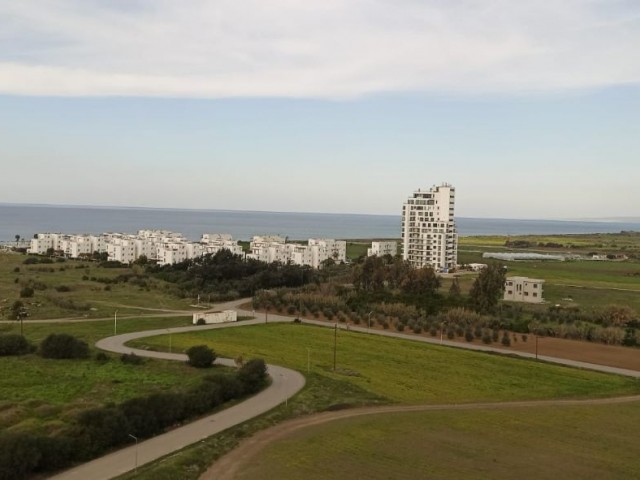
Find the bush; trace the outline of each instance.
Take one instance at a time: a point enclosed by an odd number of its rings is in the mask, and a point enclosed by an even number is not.
[[[511,345],[511,341],[508,332],[505,331],[503,334],[501,341],[502,345],[507,347]]]
[[[474,336],[473,332],[469,329],[468,328],[465,332],[464,336],[466,341],[468,342],[472,342],[474,338]]]
[[[144,359],[141,357],[132,352],[130,353],[121,355],[120,359],[122,363],[126,364],[135,365],[140,365],[144,363]]]
[[[0,336],[0,356],[23,355],[33,351],[32,345],[28,342],[24,336],[16,334],[4,334]]]
[[[10,434],[0,437],[0,480],[18,480],[26,478],[35,470],[41,458],[41,454],[35,442],[35,437],[27,434]]]
[[[29,298],[33,297],[34,293],[34,289],[30,287],[25,287],[20,290],[20,297],[23,298]]]
[[[252,393],[257,391],[266,383],[267,375],[267,368],[263,359],[252,359],[245,363],[239,370],[237,375],[245,393]]]
[[[491,344],[492,342],[492,338],[491,334],[487,333],[484,333],[481,338],[483,343],[487,344]]]
[[[199,318],[196,323],[196,325],[200,326],[205,325],[206,325],[206,322],[204,318]]]
[[[60,359],[87,358],[89,355],[89,349],[87,343],[68,334],[50,334],[41,342],[39,350],[40,355],[44,358]]]
[[[19,273],[20,271],[20,267],[15,267],[13,271],[15,273]]]
[[[95,356],[96,363],[97,362],[103,364],[108,362],[110,359],[110,357],[104,352],[97,352]]]
[[[189,348],[186,353],[189,358],[187,362],[190,365],[197,368],[207,368],[211,367],[216,358],[215,352],[206,345],[196,345]]]
[[[65,285],[61,285],[56,287],[55,286],[55,290],[59,292],[70,292],[71,290],[71,288],[69,286]]]

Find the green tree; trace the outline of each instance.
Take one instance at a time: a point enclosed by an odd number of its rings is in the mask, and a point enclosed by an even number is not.
[[[448,292],[449,297],[453,299],[457,299],[460,298],[461,294],[461,290],[458,278],[454,276],[454,278]]]
[[[416,295],[434,295],[440,286],[440,280],[433,268],[429,267],[420,268],[411,270],[406,277],[402,287],[404,293]]]
[[[215,352],[206,345],[196,345],[191,347],[186,351],[188,359],[187,363],[192,366],[198,368],[207,368],[211,367],[216,358]]]
[[[474,282],[470,292],[470,297],[471,303],[476,310],[483,313],[487,313],[492,312],[495,308],[504,291],[505,275],[505,270],[500,264],[491,264],[484,268]]]

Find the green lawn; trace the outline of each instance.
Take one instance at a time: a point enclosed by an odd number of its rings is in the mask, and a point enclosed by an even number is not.
[[[80,360],[63,360],[43,359],[34,354],[18,357],[0,357],[0,430],[54,432],[73,418],[74,413],[86,408],[102,405],[108,402],[120,402],[133,397],[157,391],[181,390],[198,382],[203,372],[177,362],[148,360],[141,366],[124,365],[117,355],[111,355],[109,362],[102,364],[92,359]],[[50,333],[68,333],[83,339],[93,347],[95,340],[113,334],[113,321],[98,321],[94,322],[46,324],[25,324],[25,336],[36,345]],[[153,319],[123,319],[118,322],[118,333],[188,325],[191,318],[183,317]],[[18,333],[20,327],[16,324],[0,324],[0,333]]]
[[[242,466],[236,478],[257,480],[277,478],[315,480],[339,478],[396,479],[432,478],[456,480],[561,478],[566,480],[591,478],[622,479],[640,478],[640,447],[637,441],[637,425],[640,420],[640,403],[610,406],[540,407],[522,409],[402,413],[357,417],[302,429],[283,439],[268,445],[265,449]]]
[[[145,279],[147,287],[125,283],[107,285],[99,282],[90,280],[92,277],[113,279],[119,275],[130,273],[140,267],[104,268],[92,262],[76,260],[67,260],[61,263],[26,265],[22,262],[29,256],[12,253],[0,253],[0,319],[8,318],[10,306],[17,300],[23,300],[32,319],[46,318],[89,317],[97,318],[112,315],[116,309],[120,314],[133,313],[148,313],[144,308],[159,309],[189,309],[190,299],[181,299],[169,293],[171,286],[157,279]],[[31,298],[20,298],[20,290],[30,282],[37,282],[40,286]],[[70,288],[70,292],[57,292],[56,288],[64,285]],[[76,307],[69,307],[69,300],[74,303]],[[51,298],[60,300],[56,302]]]
[[[345,380],[363,389],[395,402],[412,403],[450,403],[502,400],[607,396],[640,392],[640,382],[632,379],[511,358],[351,332],[339,331],[337,345],[337,372],[333,373],[333,329],[293,324],[271,324],[221,330],[214,330],[175,335],[172,339],[174,350],[183,349],[195,344],[206,343],[222,356],[233,357],[260,357],[269,362],[305,371],[309,354],[311,370],[331,378]],[[132,344],[166,350],[169,338],[161,336],[137,341]]]

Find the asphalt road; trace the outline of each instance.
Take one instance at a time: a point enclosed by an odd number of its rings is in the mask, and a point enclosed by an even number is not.
[[[303,388],[306,379],[299,372],[274,365],[267,365],[273,382],[267,389],[237,405],[161,435],[120,450],[73,468],[51,478],[55,480],[96,480],[109,479],[130,471],[139,466],[155,460],[252,418],[279,405]],[[256,316],[255,319],[233,323],[184,327],[137,332],[105,338],[95,343],[98,348],[117,353],[135,353],[140,356],[181,361],[186,361],[186,355],[143,350],[126,347],[126,343],[132,340],[152,336],[224,328],[233,328],[251,325],[278,322],[291,322],[294,317],[274,314],[257,313],[237,308],[248,299],[244,299],[219,305],[219,309],[236,309],[240,315]],[[535,354],[519,352],[481,345],[467,344],[375,329],[353,325],[348,326],[351,331],[378,335],[471,350],[496,353],[535,359]],[[640,378],[640,372],[636,371],[539,355],[538,360],[574,367]],[[333,329],[335,324],[317,320],[303,319],[305,323]],[[216,363],[233,366],[234,362],[229,359],[217,359]],[[347,329],[346,324],[338,324],[338,328]]]
[[[268,372],[273,381],[268,388],[239,404],[166,433],[138,443],[137,448],[132,438],[132,445],[112,453],[63,472],[51,478],[57,480],[104,480],[113,478],[135,469],[136,465],[142,465],[155,460],[257,416],[279,405],[302,389],[305,383],[304,376],[293,370],[274,365],[268,365]],[[209,329],[238,327],[262,322],[257,319],[230,324],[225,324],[185,327],[138,332],[106,338],[97,342],[98,348],[117,353],[134,353],[141,356],[180,361],[187,361],[187,356],[182,354],[155,352],[130,348],[123,345],[128,341],[149,336]],[[234,362],[229,359],[217,359],[216,363],[233,366]]]

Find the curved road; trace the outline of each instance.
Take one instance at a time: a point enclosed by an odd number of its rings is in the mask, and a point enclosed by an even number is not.
[[[110,479],[134,469],[136,465],[143,465],[261,414],[279,405],[303,388],[306,379],[299,372],[274,365],[268,365],[268,371],[272,379],[272,384],[260,393],[239,404],[138,444],[116,451],[50,478],[57,480],[83,480],[89,478],[93,480]],[[95,343],[98,348],[117,353],[135,353],[141,356],[163,359],[186,361],[186,355],[136,349],[124,346],[131,340],[158,335],[224,328],[230,328],[275,322],[291,322],[293,317],[242,310],[237,307],[248,300],[243,299],[218,306],[237,310],[239,314],[260,317],[254,319],[235,323],[182,327],[144,331],[104,338]],[[317,417],[328,421],[347,416],[374,413],[452,408],[495,408],[499,405],[506,406],[525,406],[549,404],[559,405],[580,403],[585,401],[561,400],[557,401],[519,402],[508,404],[485,404],[406,406],[382,407],[324,414]],[[497,353],[528,358],[536,358],[533,354],[473,344],[466,344],[382,330],[370,330],[366,327],[339,325],[339,328],[353,331],[472,350]],[[537,359],[557,364],[640,378],[640,371],[611,367],[539,355]],[[303,318],[304,323],[333,328],[333,323]],[[586,402],[615,402],[639,400],[635,397],[625,397],[621,399],[586,400]],[[203,478],[213,478],[210,473],[225,461],[225,457],[208,470]],[[233,366],[234,362],[229,359],[217,359],[216,363]],[[292,422],[286,422],[284,429]]]
[[[51,478],[57,480],[107,480],[135,469],[136,465],[143,465],[259,415],[279,405],[303,388],[306,379],[299,372],[275,365],[268,365],[268,372],[273,382],[263,391],[236,405],[140,443],[114,452],[61,473]],[[154,352],[126,347],[125,343],[135,339],[164,334],[243,326],[263,322],[256,319],[237,323],[185,327],[138,332],[105,338],[95,343],[98,348],[117,353],[134,353],[141,356],[180,361],[186,361],[188,356],[181,354]],[[216,363],[233,366],[234,362],[229,359],[217,359]]]

